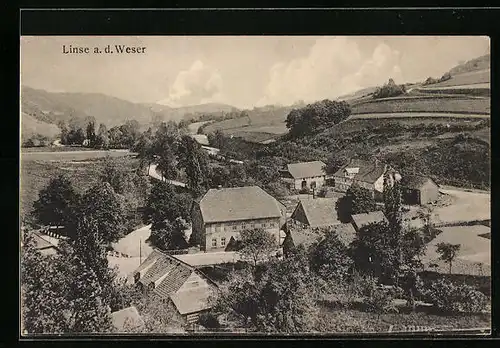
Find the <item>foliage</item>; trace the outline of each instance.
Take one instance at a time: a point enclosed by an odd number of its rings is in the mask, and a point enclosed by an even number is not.
[[[337,200],[336,207],[338,218],[341,222],[346,223],[351,221],[351,216],[356,214],[367,213],[372,212],[377,210],[375,199],[370,191],[354,183],[347,191],[345,195]]]
[[[87,265],[81,255],[73,250],[71,246],[61,243],[60,254],[53,256],[43,256],[36,250],[32,236],[27,234],[21,255],[22,315],[24,329],[30,334],[37,333],[90,333],[107,332],[111,331],[108,290],[112,283],[101,283],[95,271]]]
[[[326,99],[312,104],[311,104],[299,109],[293,109],[288,115],[286,121],[286,125],[292,138],[307,134],[311,134],[330,127],[346,119],[352,111],[346,101],[339,102]]]
[[[33,215],[37,223],[44,225],[63,226],[67,224],[70,216],[70,212],[78,202],[79,197],[68,177],[64,175],[60,175],[55,178],[50,180],[47,186],[39,192],[39,199],[33,203]]]
[[[424,290],[424,294],[426,301],[430,302],[440,310],[447,312],[458,312],[475,313],[483,311],[488,304],[488,300],[485,295],[470,285],[462,284],[456,284],[443,280],[440,280],[433,282]]]
[[[188,227],[185,221],[181,218],[178,218],[171,222],[169,220],[159,221],[153,224],[151,228],[151,234],[148,240],[157,247],[161,249],[167,250],[180,249],[184,249],[188,247],[184,231]]]
[[[372,294],[364,299],[364,304],[366,305],[366,309],[370,312],[381,314],[381,313],[398,312],[398,310],[394,304],[395,294],[391,289],[377,287],[372,293]]]
[[[395,97],[401,95],[405,93],[405,86],[403,85],[396,85],[393,79],[391,78],[388,82],[381,87],[377,88],[377,89],[373,94],[373,98],[376,99],[392,97]]]
[[[185,170],[187,177],[187,185],[190,189],[194,197],[201,196],[209,186],[208,169],[208,158],[206,153],[201,150],[201,146],[193,139],[189,136],[185,135],[180,140],[178,152],[178,168]]]
[[[294,256],[280,261],[276,261],[267,267],[257,276],[251,274],[249,270],[237,272],[228,283],[221,286],[221,293],[217,300],[216,311],[234,314],[246,328],[249,325],[260,332],[295,333],[309,332],[313,329],[317,315],[317,307],[315,301],[315,287],[310,283],[311,275],[307,267],[307,261],[301,253]]]
[[[266,260],[270,258],[272,253],[276,251],[277,246],[277,242],[275,237],[265,230],[261,228],[254,229],[244,230],[240,232],[242,248],[238,252],[245,258],[249,258],[254,264],[255,267],[259,261]]]
[[[165,333],[170,334],[174,332],[183,332],[184,321],[183,319],[169,299],[165,300],[153,292],[151,292],[137,300],[132,301],[132,303],[137,309],[144,321],[145,326],[141,331],[141,333]]]
[[[187,221],[190,221],[190,211],[192,200],[189,195],[175,192],[174,187],[166,182],[159,181],[155,181],[153,185],[144,210],[144,221],[147,223],[155,223],[167,220],[173,222],[179,217]]]
[[[42,147],[46,146],[50,144],[50,138],[44,135],[37,133],[36,133],[32,135],[28,138],[29,139],[23,140],[22,147]]]
[[[343,281],[347,277],[352,266],[353,262],[349,254],[349,248],[341,241],[336,233],[332,231],[325,231],[323,238],[311,246],[311,268],[323,278],[329,280]]]
[[[454,244],[442,242],[441,242],[436,245],[437,249],[436,250],[440,255],[440,259],[444,261],[449,264],[449,272],[451,275],[452,268],[452,264],[456,257],[462,245],[458,244]]]
[[[198,322],[201,325],[209,329],[216,329],[220,328],[220,324],[217,317],[212,313],[210,312],[206,312],[201,314],[200,315]]]
[[[113,189],[109,183],[105,182],[97,184],[85,192],[79,203],[71,213],[71,222],[67,233],[74,238],[77,237],[79,226],[82,222],[84,218],[92,218],[97,224],[97,229],[99,234],[99,238],[105,243],[109,243],[117,241],[124,234],[125,226],[126,212],[124,208],[124,202],[122,197],[115,193]]]

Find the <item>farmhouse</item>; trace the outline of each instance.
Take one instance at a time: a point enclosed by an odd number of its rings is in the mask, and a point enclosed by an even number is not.
[[[351,159],[350,162],[342,167],[333,175],[335,183],[335,189],[340,192],[346,192],[353,183],[355,183],[364,188],[372,192],[374,198],[381,199],[382,197],[384,182],[384,174],[390,171],[392,180],[400,180],[401,176],[388,165],[378,162],[378,160],[370,161],[359,159]]]
[[[375,223],[379,223],[384,221],[387,222],[387,220],[383,212],[381,211],[376,211],[374,212],[359,214],[352,215],[352,224],[357,233],[360,229],[370,224]]]
[[[437,200],[439,196],[439,186],[430,178],[422,176],[416,175],[407,175],[401,179],[401,183],[403,200],[405,204],[414,205],[424,205]]]
[[[324,171],[325,163],[321,161],[314,161],[310,162],[305,162],[288,164],[286,168],[280,171],[282,181],[286,184],[288,188],[297,190],[304,189],[313,189],[318,188],[324,185],[327,178],[325,170]]]
[[[152,291],[165,300],[171,300],[179,312],[188,322],[192,322],[196,321],[200,314],[210,308],[208,301],[210,296],[216,295],[217,286],[208,278],[191,266],[170,255],[165,254],[155,249],[139,267],[134,273],[134,282],[145,291]]]
[[[297,205],[291,216],[292,222],[298,224],[312,228],[332,226],[340,223],[337,218],[337,215],[335,205],[336,200],[328,198],[316,198],[312,199],[302,199]]]
[[[231,238],[237,239],[242,230],[258,228],[263,228],[276,237],[276,242],[280,243],[280,229],[284,226],[286,219],[286,207],[258,186],[210,189],[199,201],[195,201],[192,207],[192,241],[199,243],[202,250],[207,251],[224,251]]]

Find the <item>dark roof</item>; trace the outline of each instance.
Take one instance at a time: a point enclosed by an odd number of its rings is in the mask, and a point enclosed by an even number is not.
[[[341,167],[334,175],[338,177],[345,177],[344,172],[352,168],[359,168],[359,171],[354,175],[354,180],[357,180],[369,183],[373,183],[383,175],[386,171],[388,167],[387,165],[379,162],[359,159],[352,159],[349,163]]]
[[[304,162],[288,164],[287,169],[291,176],[296,179],[311,177],[321,176],[325,175],[324,166],[325,168],[325,163],[321,161],[312,161],[310,162]]]
[[[150,286],[150,284],[155,284],[154,291],[159,295],[165,298],[170,296],[170,294],[176,292],[185,282],[194,270],[193,268],[170,255],[165,254],[157,250],[154,250],[133,274],[142,273],[138,281],[145,286]]]
[[[358,229],[359,229],[367,225],[372,223],[376,223],[384,221],[387,221],[386,217],[382,211],[376,211],[374,212],[359,214],[352,215],[352,219]]]
[[[144,326],[144,321],[140,315],[135,307],[131,306],[115,312],[111,313],[111,318],[113,327],[119,332],[126,332],[131,329],[140,328]]]
[[[340,240],[347,246],[351,244],[354,240],[356,236],[356,232],[352,224],[348,223],[341,223],[343,224],[338,224],[331,227],[330,231],[336,233]]]
[[[303,244],[306,248],[308,247],[319,239],[323,235],[319,231],[309,228],[299,228],[295,229],[290,229],[289,234],[286,238],[291,238],[295,246]]]
[[[418,175],[406,175],[404,176],[403,176],[400,182],[403,187],[414,189],[420,189],[423,185],[429,181],[434,182],[431,178]]]
[[[210,222],[219,222],[280,217],[282,216],[281,209],[282,204],[258,186],[250,186],[246,187],[210,189],[199,202],[200,209],[205,223]]]
[[[307,219],[309,226],[313,228],[320,227],[330,226],[339,223],[337,216],[335,205],[336,200],[328,198],[317,198],[313,199],[307,199],[301,200],[298,204],[296,210],[301,206]]]

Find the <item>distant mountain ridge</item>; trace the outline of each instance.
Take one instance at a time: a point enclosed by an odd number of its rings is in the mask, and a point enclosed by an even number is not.
[[[49,136],[53,136],[54,127],[49,125],[56,125],[60,122],[77,122],[83,125],[90,119],[94,117],[97,124],[104,123],[108,128],[122,124],[128,120],[137,120],[141,125],[145,126],[157,121],[181,120],[185,114],[224,112],[239,110],[231,105],[212,103],[175,108],[153,103],[135,103],[118,98],[98,93],[67,93],[51,92],[22,85],[21,94],[21,110],[28,122],[23,128],[23,136],[32,133],[38,133]],[[31,128],[36,124],[37,131]],[[43,127],[44,123],[50,126]],[[48,128],[51,132],[45,132]]]

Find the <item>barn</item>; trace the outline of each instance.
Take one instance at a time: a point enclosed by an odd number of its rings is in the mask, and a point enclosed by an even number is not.
[[[424,205],[437,200],[439,196],[439,187],[431,178],[423,176],[415,175],[406,175],[401,180],[402,194],[404,203],[410,205]]]

